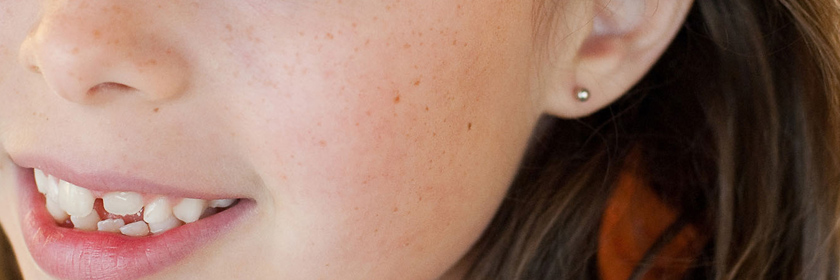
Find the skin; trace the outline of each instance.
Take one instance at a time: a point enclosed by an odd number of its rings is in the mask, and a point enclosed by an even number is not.
[[[29,256],[21,237],[11,157],[35,153],[69,162],[77,172],[111,171],[170,186],[174,191],[198,192],[255,200],[257,212],[225,236],[153,277],[160,279],[182,279],[184,275],[213,278],[330,279],[432,279],[450,273],[492,218],[515,172],[537,118],[546,111],[572,117],[588,114],[615,99],[636,78],[615,82],[617,94],[606,93],[573,110],[563,110],[575,102],[572,92],[578,80],[574,61],[587,61],[576,56],[592,28],[581,15],[552,31],[568,39],[551,50],[557,59],[548,66],[541,59],[547,54],[536,35],[533,1],[384,1],[28,1],[0,0],[0,139],[0,225],[9,234],[26,278],[46,277]],[[592,10],[590,4],[569,4],[559,10],[571,13]],[[538,73],[561,73],[548,81]],[[547,89],[564,94],[546,98]]]

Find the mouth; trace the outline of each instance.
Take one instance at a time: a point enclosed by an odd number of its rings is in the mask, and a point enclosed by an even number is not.
[[[27,246],[36,262],[49,274],[64,279],[136,279],[153,274],[175,264],[228,232],[253,212],[255,202],[249,199],[188,193],[180,194],[172,193],[170,188],[130,178],[116,178],[112,176],[77,176],[59,168],[52,170],[18,167],[19,186],[22,197],[21,210],[22,226]],[[121,183],[127,189],[120,190]]]

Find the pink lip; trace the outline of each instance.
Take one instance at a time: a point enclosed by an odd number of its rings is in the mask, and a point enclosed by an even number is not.
[[[18,167],[18,182],[22,198],[20,206],[22,228],[28,249],[39,266],[51,275],[64,279],[132,279],[150,275],[178,262],[197,250],[223,235],[252,213],[255,205],[252,200],[243,199],[235,206],[227,210],[194,223],[184,225],[160,235],[138,238],[108,233],[78,231],[57,226],[46,210],[44,197],[36,191],[33,172],[31,168]],[[154,185],[151,189],[159,188]],[[101,181],[106,179],[93,179]]]

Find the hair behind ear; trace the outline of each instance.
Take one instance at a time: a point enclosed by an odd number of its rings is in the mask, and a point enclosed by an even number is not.
[[[840,64],[836,20],[840,15],[836,1],[803,0],[753,1],[710,0],[697,2],[676,39],[646,77],[618,102],[581,120],[562,120],[548,116],[542,120],[519,172],[498,214],[469,255],[475,257],[468,279],[595,279],[599,277],[596,261],[597,239],[604,204],[630,151],[639,150],[641,164],[652,188],[662,200],[678,210],[688,222],[708,232],[706,250],[696,258],[686,278],[767,279],[836,279],[838,275],[838,238],[837,233],[840,161],[838,99]]]

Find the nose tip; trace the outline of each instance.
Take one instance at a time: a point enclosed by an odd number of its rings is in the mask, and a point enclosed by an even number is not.
[[[50,89],[63,98],[72,102],[88,104],[102,102],[128,95],[137,96],[150,101],[168,100],[177,96],[185,89],[187,68],[182,56],[152,31],[143,29],[143,25],[133,24],[132,17],[143,16],[122,14],[118,16],[97,14],[93,15],[86,14],[91,4],[74,8],[69,6],[46,13],[37,28],[22,44],[20,52],[21,63],[32,72],[42,75]]]

